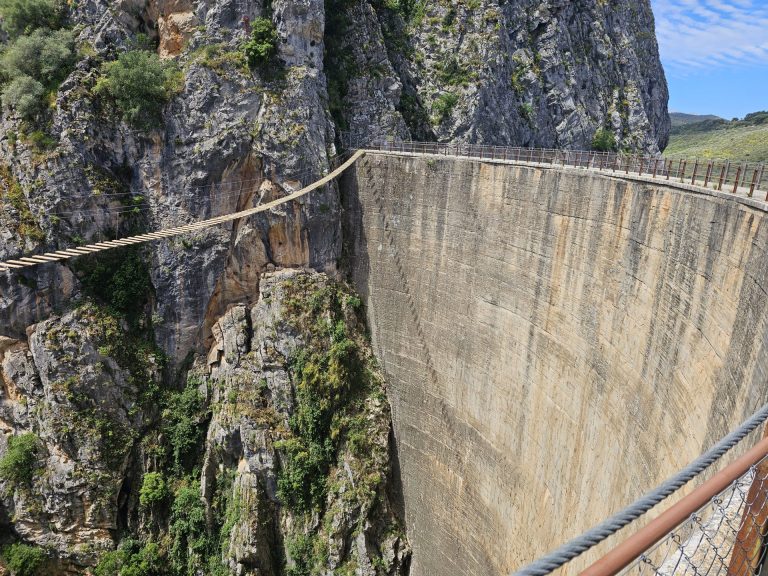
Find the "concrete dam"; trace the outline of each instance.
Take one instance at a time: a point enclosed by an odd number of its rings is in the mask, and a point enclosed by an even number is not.
[[[343,178],[349,259],[355,284],[366,303],[374,349],[387,376],[408,534],[414,549],[413,576],[502,576],[597,523],[695,458],[759,407],[766,399],[768,232],[761,203],[654,182],[571,168],[516,165],[468,159],[367,153]],[[604,544],[566,568],[571,574],[607,550]]]

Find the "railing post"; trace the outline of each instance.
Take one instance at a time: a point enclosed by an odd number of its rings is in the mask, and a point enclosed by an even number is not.
[[[682,161],[682,171],[680,175],[680,180],[681,184],[683,182],[685,178],[685,174],[687,165],[687,160],[683,160],[685,161]]]
[[[738,190],[739,186],[740,179],[742,171],[742,166],[739,166],[737,170],[736,176],[733,189],[733,194],[736,194]]]
[[[728,173],[730,169],[730,161],[726,161],[721,170],[721,174],[718,187],[718,191],[722,191],[722,188]]]
[[[698,165],[698,159],[695,159],[694,169],[693,172],[691,182],[692,185],[695,185],[695,180],[697,175]]]
[[[712,175],[713,167],[713,162],[709,160],[705,178],[704,187],[707,188]]]
[[[658,165],[658,158],[654,158],[654,162],[652,176],[655,179],[657,175]]]
[[[748,195],[750,197],[752,197],[756,186],[759,169],[755,168],[750,188]]]
[[[727,570],[726,576],[750,576],[756,572],[764,558],[764,548],[766,536],[764,530],[768,517],[768,487],[766,483],[768,479],[768,461],[764,460],[753,466],[754,475],[745,499],[738,530]],[[763,438],[768,437],[768,427],[764,427]]]

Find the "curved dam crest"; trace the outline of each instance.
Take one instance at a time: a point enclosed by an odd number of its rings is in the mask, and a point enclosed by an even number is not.
[[[388,378],[409,538],[414,547],[413,576],[504,575],[607,517],[690,461],[743,420],[767,399],[767,337],[768,234],[763,210],[733,199],[583,170],[496,164],[491,162],[369,153],[344,177],[348,247],[356,287],[365,300],[375,351]],[[569,566],[569,573],[600,556],[604,545]]]

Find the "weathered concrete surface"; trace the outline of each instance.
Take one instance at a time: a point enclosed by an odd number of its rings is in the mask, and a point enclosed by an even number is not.
[[[414,548],[413,576],[503,575],[606,517],[691,460],[766,400],[768,232],[763,211],[732,201],[656,184],[625,181],[583,171],[502,166],[479,162],[367,155],[346,178],[348,246],[355,283],[367,302],[374,347],[388,376],[410,541]]]

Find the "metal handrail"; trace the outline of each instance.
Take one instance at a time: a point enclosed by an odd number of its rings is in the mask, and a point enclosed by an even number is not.
[[[727,466],[657,517],[580,573],[580,576],[615,576],[680,525],[717,495],[742,476],[753,466],[768,456],[768,437],[765,437],[743,455]]]
[[[666,158],[659,155],[649,155],[619,152],[568,150],[460,143],[447,143],[388,140],[362,144],[349,140],[348,144],[352,149],[363,148],[388,152],[471,157],[499,161],[544,164],[574,167],[627,175],[636,175],[694,186],[707,189],[752,197],[756,191],[764,191],[768,202],[768,181],[765,163],[724,161],[693,158]]]

